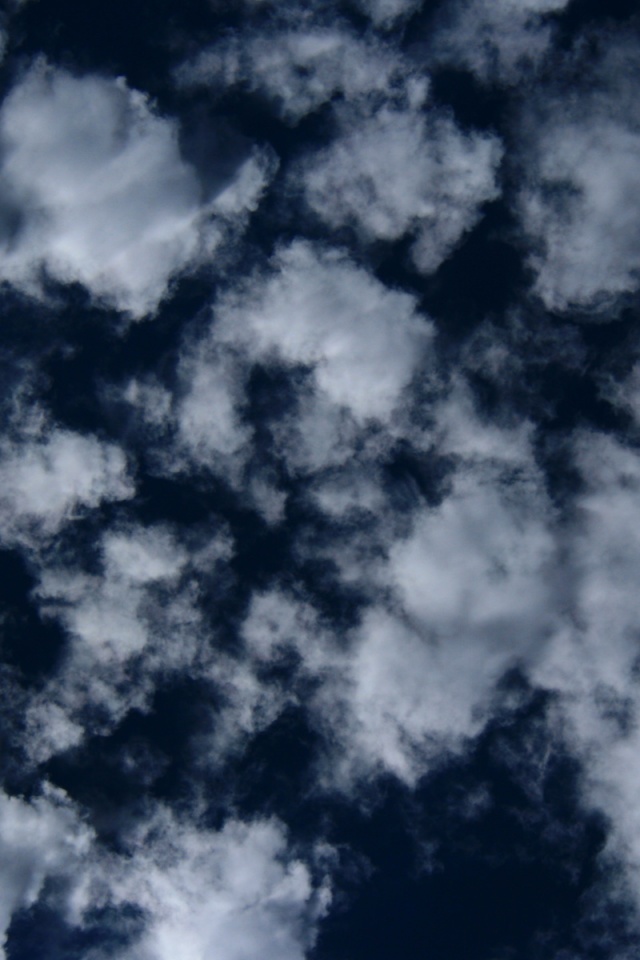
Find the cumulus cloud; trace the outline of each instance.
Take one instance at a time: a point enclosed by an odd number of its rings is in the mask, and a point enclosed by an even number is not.
[[[113,728],[132,709],[145,710],[158,679],[189,669],[196,675],[202,647],[202,626],[198,603],[198,567],[213,575],[217,561],[227,555],[225,549],[215,550],[215,535],[201,556],[184,548],[167,528],[135,526],[105,532],[100,542],[101,570],[89,574],[80,567],[55,561],[43,565],[35,592],[42,615],[60,620],[70,639],[69,651],[57,674],[53,675],[40,695],[33,698],[27,714],[26,748],[37,763],[82,741],[86,729],[95,734],[97,723],[103,733]],[[102,717],[96,721],[96,708]]]
[[[327,851],[308,849],[306,862],[290,848],[284,826],[276,819],[244,821],[231,819],[218,831],[209,830],[186,818],[179,819],[166,807],[153,808],[123,837],[124,853],[114,853],[103,848],[63,793],[50,788],[30,803],[0,794],[0,836],[2,892],[0,898],[0,936],[6,935],[12,916],[43,898],[62,907],[68,925],[82,928],[96,908],[133,908],[139,911],[143,922],[133,945],[125,935],[110,956],[134,956],[150,960],[168,960],[178,953],[187,960],[199,960],[213,951],[224,960],[246,960],[258,956],[280,960],[302,960],[315,938],[317,924],[330,903],[330,889],[326,874]],[[44,889],[46,880],[55,879],[57,888]],[[0,944],[0,957],[7,956]]]
[[[0,794],[0,929],[11,938],[11,917],[38,904],[55,909],[69,929],[108,925],[117,937],[94,953],[141,959],[303,960],[331,903],[322,843],[295,845],[280,819],[245,813],[270,795],[269,727],[288,710],[314,729],[313,746],[297,741],[315,803],[308,819],[305,797],[284,797],[293,822],[323,832],[321,801],[358,802],[382,774],[410,789],[446,759],[462,753],[509,705],[503,679],[514,672],[548,699],[554,734],[580,760],[582,799],[611,823],[605,853],[637,891],[640,876],[638,630],[637,624],[640,367],[630,356],[628,381],[606,383],[607,362],[589,385],[607,394],[612,423],[621,409],[634,423],[625,436],[572,424],[563,400],[598,362],[583,324],[542,315],[547,311],[597,310],[637,287],[638,114],[628,42],[607,32],[590,76],[575,82],[583,51],[556,52],[559,68],[551,81],[545,71],[553,21],[565,0],[459,0],[426,17],[435,30],[425,63],[470,71],[483,83],[510,85],[507,136],[463,130],[441,107],[432,106],[418,51],[400,48],[414,0],[353,0],[370,21],[359,36],[331,3],[244,11],[242,22],[178,70],[175,103],[186,105],[184,130],[121,79],[77,75],[38,62],[21,75],[0,108],[0,278],[28,294],[62,305],[67,283],[82,283],[96,302],[140,318],[156,310],[178,276],[212,259],[256,207],[276,162],[233,133],[218,171],[213,136],[188,129],[189,120],[250,103],[241,120],[249,130],[259,108],[277,114],[262,126],[293,148],[268,210],[239,257],[183,307],[177,300],[161,327],[129,329],[107,360],[118,384],[99,389],[109,413],[121,445],[50,421],[24,387],[0,444],[0,538],[27,554],[23,608],[62,629],[64,652],[32,682],[25,669],[10,743],[31,786],[48,770],[77,784],[90,737],[101,744],[90,761],[104,774],[103,752],[135,795],[129,807],[92,794],[85,812],[48,787],[29,801]],[[446,307],[469,276],[407,277],[397,251],[409,249],[417,272],[434,274],[499,194],[504,150],[508,177],[537,294],[459,335]],[[173,723],[173,688],[192,690],[198,719],[171,730],[185,747],[181,758],[153,730]],[[488,788],[475,786],[460,808],[489,806]],[[109,831],[108,846],[83,825],[84,812]],[[197,496],[195,525],[172,490]],[[139,498],[124,450],[138,447]],[[10,662],[1,678],[8,689],[20,672]],[[254,766],[247,744],[267,758]]]
[[[415,300],[408,294],[386,288],[339,252],[317,248],[303,242],[297,242],[279,251],[274,262],[275,271],[255,284],[228,295],[218,306],[216,336],[242,346],[254,361],[276,359],[287,364],[311,368],[317,389],[332,403],[347,409],[358,422],[374,419],[388,420],[427,350],[432,334],[430,323],[416,313]]]
[[[248,385],[252,370],[265,368],[283,372],[288,381],[289,402],[271,418],[272,450],[292,472],[317,470],[349,458],[356,444],[384,445],[384,429],[394,431],[393,423],[411,404],[411,386],[415,377],[429,368],[433,330],[431,321],[417,313],[415,297],[386,287],[342,252],[298,240],[276,252],[268,269],[251,275],[223,292],[213,307],[211,327],[204,337],[186,340],[180,359],[178,390],[162,394],[165,404],[158,403],[160,388],[129,384],[127,398],[148,423],[162,407],[161,423],[154,423],[163,446],[158,450],[158,469],[169,473],[187,469],[189,464],[210,469],[240,488],[273,520],[281,516],[282,497],[267,475],[248,468],[253,454],[254,433],[248,414]]]
[[[135,489],[123,451],[117,445],[60,428],[51,428],[44,420],[33,429],[27,428],[22,436],[6,437],[0,444],[0,534],[5,543],[37,543],[40,538],[50,536],[75,517],[105,501],[127,499],[133,496]]]
[[[355,783],[384,771],[410,784],[477,735],[493,712],[500,680],[513,668],[525,669],[541,660],[561,618],[555,572],[559,557],[553,515],[529,451],[512,457],[509,431],[503,432],[501,452],[495,433],[491,445],[479,443],[459,465],[448,492],[437,506],[420,504],[408,518],[397,517],[372,467],[352,462],[343,470],[318,481],[315,499],[337,525],[334,541],[299,543],[304,555],[331,557],[342,585],[356,585],[364,599],[356,625],[337,630],[310,605],[280,589],[255,595],[242,631],[252,663],[275,662],[287,652],[295,651],[297,678],[313,680],[313,695],[305,694],[304,702],[318,727],[325,732],[329,758],[321,775],[324,782],[351,792]]]
[[[437,28],[430,43],[430,54],[436,62],[450,64],[470,70],[484,83],[493,82],[512,84],[521,80],[542,60],[550,45],[552,37],[552,26],[549,15],[560,11],[567,6],[568,0],[460,0],[445,7],[436,22]]]
[[[295,28],[284,25],[279,29],[234,35],[199,54],[193,61],[186,62],[177,73],[178,84],[185,86],[204,85],[219,93],[240,84],[267,97],[288,122],[295,123],[339,94],[349,101],[376,96],[392,96],[406,85],[424,86],[412,76],[407,64],[393,48],[369,39],[360,39],[340,25],[323,27],[310,22],[304,27]]]
[[[422,272],[433,272],[448,255],[464,233],[478,221],[482,204],[499,196],[496,173],[501,157],[501,148],[495,137],[477,133],[462,133],[449,116],[423,112],[419,109],[409,110],[383,108],[372,116],[362,118],[352,111],[341,111],[336,138],[327,147],[303,161],[299,181],[309,207],[332,229],[351,224],[367,240],[396,240],[408,233],[415,236],[412,252],[414,263]]]
[[[375,26],[382,28],[388,28],[407,18],[421,6],[419,0],[356,0],[357,5],[363,12],[367,14]]]
[[[539,656],[554,622],[550,576],[554,561],[555,545],[544,504],[535,488],[507,481],[505,487],[473,471],[461,477],[439,507],[417,514],[411,533],[390,545],[388,564],[380,564],[376,586],[390,588],[397,602],[386,609],[377,603],[366,612],[354,638],[353,657],[348,667],[343,715],[344,747],[356,773],[381,766],[411,783],[427,769],[432,761],[477,733],[491,714],[497,683],[511,667],[525,665],[530,656]]]
[[[610,306],[622,294],[637,289],[640,239],[636,204],[640,150],[640,117],[630,90],[634,73],[633,54],[624,38],[607,38],[607,49],[593,72],[591,81],[573,88],[572,98],[554,90],[535,100],[532,109],[524,112],[522,160],[527,180],[518,200],[523,226],[534,247],[529,259],[537,275],[534,288],[549,309],[600,311]]]
[[[46,276],[60,283],[82,283],[97,301],[139,317],[154,311],[167,292],[169,281],[215,249],[221,238],[225,218],[234,218],[254,206],[264,185],[269,163],[259,156],[249,157],[220,195],[207,202],[194,169],[180,157],[177,123],[157,115],[146,95],[127,87],[126,82],[92,75],[80,78],[40,62],[30,69],[7,96],[0,111],[0,206],[3,221],[0,277],[32,295],[44,296]]]
[[[39,899],[47,879],[65,877],[75,871],[91,844],[91,832],[82,822],[64,794],[48,787],[42,795],[28,802],[0,792],[0,958],[5,959],[6,934],[13,914],[21,909],[27,909]]]
[[[557,727],[583,764],[583,796],[586,806],[599,808],[609,820],[610,834],[605,853],[624,866],[629,892],[640,908],[637,896],[637,882],[640,871],[639,821],[634,800],[640,773],[637,757],[640,698],[637,682],[638,655],[637,650],[638,633],[635,597],[637,578],[640,574],[640,550],[634,535],[640,486],[640,458],[636,450],[605,434],[583,431],[575,437],[575,456],[585,484],[572,517],[564,532],[565,571],[558,584],[565,613],[543,657],[530,666],[534,680],[558,694]]]
[[[143,911],[144,927],[134,946],[135,956],[149,960],[169,960],[178,954],[186,960],[200,960],[213,952],[223,960],[248,960],[257,956],[281,960],[302,960],[315,938],[316,925],[328,907],[330,893],[327,881],[316,882],[313,868],[290,851],[284,826],[275,819],[249,821],[229,820],[219,832],[209,830],[187,820],[179,820],[168,808],[159,807],[127,837],[127,857],[100,857],[95,866],[87,862],[85,883],[76,893],[75,906],[79,923],[87,909],[99,903],[134,906]],[[130,944],[115,956],[131,956]]]

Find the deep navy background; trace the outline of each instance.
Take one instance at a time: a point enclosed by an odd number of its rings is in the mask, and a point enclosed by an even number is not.
[[[603,913],[597,857],[605,842],[605,824],[578,805],[575,762],[565,755],[546,756],[550,703],[515,674],[505,680],[504,707],[467,754],[428,777],[414,792],[384,780],[356,808],[340,797],[316,796],[312,787],[321,738],[302,713],[290,709],[208,785],[211,825],[220,824],[231,802],[239,815],[275,812],[301,841],[323,836],[341,851],[335,902],[311,953],[312,960],[531,960],[608,958],[630,945],[640,948],[623,908],[610,903]],[[231,645],[252,589],[289,576],[303,583],[321,610],[341,626],[354,620],[359,600],[339,586],[331,565],[303,563],[291,548],[300,521],[322,538],[324,519],[296,515],[296,483],[284,477],[293,499],[286,526],[273,532],[222,483],[170,481],[145,472],[145,450],[134,424],[123,423],[125,411],[106,398],[101,385],[154,369],[172,384],[181,332],[211,302],[215,280],[205,272],[183,281],[155,320],[118,333],[103,310],[94,310],[81,290],[67,291],[63,313],[3,291],[0,359],[5,397],[10,399],[19,356],[39,358],[43,398],[59,424],[128,442],[142,464],[136,501],[125,507],[109,506],[74,527],[74,548],[83,544],[89,562],[97,528],[121,509],[145,521],[170,520],[197,531],[213,521],[226,521],[238,545],[230,570],[234,588],[209,602],[212,621]],[[220,183],[248,141],[271,144],[281,162],[279,177],[308,145],[324,143],[327,132],[324,108],[292,128],[255,95],[236,91],[212,106],[203,93],[175,92],[170,71],[186,56],[240,22],[241,6],[193,0],[114,1],[32,0],[14,12],[1,81],[6,92],[19,68],[38,54],[75,71],[123,75],[183,122],[185,154],[204,169],[215,156]],[[183,803],[193,786],[193,736],[215,722],[215,693],[186,680],[159,689],[150,715],[130,714],[110,737],[97,736],[47,765],[44,773],[90,811],[93,823],[106,843],[117,843],[117,824],[147,796]],[[598,396],[596,378],[603,369],[623,378],[631,366],[638,319],[637,303],[629,303],[614,321],[602,326],[581,324],[578,317],[551,318],[548,347],[539,336],[518,384],[499,388],[479,373],[473,385],[478,403],[487,411],[516,410],[533,419],[550,493],[558,504],[579,482],[563,449],[570,428],[586,423],[605,430],[625,429],[625,415]],[[433,277],[422,278],[407,267],[405,244],[381,245],[373,261],[378,278],[416,293],[424,311],[434,317],[442,355],[454,358],[487,315],[499,326],[530,282],[506,203],[497,201]],[[5,612],[4,669],[18,676],[24,691],[35,690],[64,654],[65,637],[55,622],[42,620],[30,597],[32,574],[18,553],[0,552],[0,596]],[[9,935],[10,960],[68,960],[85,956],[92,944],[106,945],[114,925],[106,914],[83,932],[74,931],[40,905],[15,917]],[[489,129],[509,138],[509,95],[499,88],[481,88],[471,74],[444,68],[432,79],[434,100],[449,107],[462,127]],[[395,496],[437,503],[446,487],[450,464],[422,460],[400,445],[389,456],[385,474]],[[269,199],[249,229],[242,262],[263,262],[279,239],[295,234],[322,235],[313,223],[291,223],[291,214]],[[574,0],[559,17],[561,46],[587,25],[633,16],[637,6],[630,0]],[[271,411],[290,402],[286,380],[259,370],[250,384],[248,417],[266,431]],[[30,785],[19,758],[8,746],[2,762],[6,788],[29,793]],[[402,29],[404,45],[420,43],[439,4],[427,3]],[[581,352],[584,362],[573,370],[556,350],[562,339]],[[124,747],[144,758],[137,771],[121,762]],[[204,115],[210,126],[210,137],[189,136]],[[359,26],[361,15],[346,6],[343,14]],[[131,915],[128,930],[133,937],[140,919]],[[527,323],[546,324],[550,318],[529,316]],[[341,245],[353,243],[347,231],[337,237]],[[17,720],[7,707],[7,730]]]

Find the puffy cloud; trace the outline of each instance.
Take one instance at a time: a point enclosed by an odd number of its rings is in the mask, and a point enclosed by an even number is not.
[[[608,50],[593,71],[589,82],[577,87],[571,77],[572,95],[567,97],[562,89],[549,91],[526,111],[522,123],[522,159],[526,180],[518,201],[524,228],[534,246],[529,258],[537,276],[534,288],[549,309],[557,310],[579,309],[600,311],[611,305],[620,294],[637,289],[640,240],[636,199],[639,195],[640,117],[632,92],[634,54],[624,39],[608,38]]]
[[[302,960],[314,940],[317,923],[326,910],[331,896],[326,881],[315,882],[310,866],[291,852],[283,825],[275,819],[246,822],[230,819],[218,833],[177,818],[167,809],[159,807],[125,838],[127,857],[101,857],[94,866],[87,862],[84,886],[78,889],[75,904],[79,923],[87,909],[98,903],[134,906],[143,911],[144,929],[132,948],[141,960],[168,960],[178,954],[186,960],[198,960],[213,953],[222,960],[248,960],[258,956],[275,960]],[[115,956],[132,956],[130,944]]]
[[[437,29],[430,43],[430,54],[437,63],[447,63],[470,70],[483,82],[516,83],[540,62],[550,45],[552,30],[548,15],[560,11],[567,6],[568,0],[459,0],[446,6],[437,21]]]
[[[549,525],[548,511],[536,490],[512,480],[501,487],[500,482],[474,471],[461,476],[440,506],[418,514],[408,536],[397,539],[389,549],[389,564],[381,563],[372,591],[384,594],[391,588],[393,601],[387,609],[378,603],[366,611],[353,639],[353,652],[339,684],[344,701],[338,733],[351,767],[344,768],[344,774],[361,776],[373,767],[388,770],[410,783],[423,774],[432,761],[479,732],[492,712],[497,683],[511,667],[526,665],[530,656],[539,656],[556,618],[551,580],[556,544]]]
[[[0,793],[0,958],[5,959],[5,938],[13,913],[31,907],[42,894],[45,881],[52,877],[58,878],[67,876],[75,870],[91,844],[91,833],[82,823],[62,792],[47,788],[42,795],[29,802]]]
[[[637,893],[640,873],[640,821],[634,799],[640,779],[638,756],[638,719],[640,715],[640,692],[637,681],[638,657],[637,584],[640,573],[640,550],[635,535],[640,495],[640,458],[637,451],[606,435],[583,430],[575,439],[575,456],[585,484],[564,534],[564,562],[558,583],[564,615],[543,657],[530,665],[533,680],[557,694],[557,729],[582,762],[583,799],[587,806],[599,808],[608,819],[610,831],[605,854],[624,866],[629,893],[640,909]]]
[[[411,784],[480,732],[495,708],[500,680],[513,668],[525,670],[545,657],[550,638],[561,621],[562,603],[555,580],[559,554],[553,513],[531,461],[509,457],[510,436],[505,431],[501,458],[496,455],[497,437],[486,460],[475,449],[472,458],[461,462],[448,492],[439,504],[427,507],[423,501],[408,518],[397,517],[373,471],[353,461],[329,483],[322,477],[313,496],[338,525],[331,544],[299,543],[304,556],[332,558],[342,586],[356,585],[362,600],[357,624],[339,629],[320,616],[311,606],[278,589],[254,596],[242,633],[250,658],[246,669],[256,671],[256,664],[277,662],[287,652],[295,652],[295,671],[303,686],[288,685],[290,697],[305,689],[304,702],[317,726],[326,733],[327,761],[320,772],[323,783],[352,792],[355,784],[385,771]],[[313,695],[305,684],[311,678]]]
[[[251,463],[254,450],[253,427],[248,416],[248,384],[251,371],[260,366],[279,370],[288,378],[289,404],[269,418],[274,452],[294,472],[316,470],[348,459],[357,443],[378,447],[385,446],[384,429],[391,429],[411,403],[410,388],[415,377],[429,368],[433,330],[431,322],[417,313],[414,297],[385,287],[342,252],[298,241],[277,251],[268,270],[254,274],[221,294],[212,311],[212,325],[205,336],[185,342],[179,367],[179,384],[175,396],[166,395],[161,424],[155,424],[162,438],[157,456],[160,470],[171,473],[195,465],[213,470],[237,486],[244,486],[247,494],[271,522],[280,518],[284,500],[265,472],[261,475]],[[159,388],[130,384],[127,396],[146,420],[155,418]]]
[[[382,109],[364,119],[352,110],[339,112],[338,136],[327,147],[303,161],[298,177],[306,200],[313,211],[332,229],[351,224],[367,240],[396,240],[408,233],[416,237],[411,254],[419,271],[432,272],[446,258],[463,234],[478,221],[482,204],[497,197],[496,171],[501,158],[501,148],[496,138],[480,133],[462,133],[450,117],[433,112],[425,115],[420,109]]]
[[[178,427],[178,441],[193,462],[222,470],[232,469],[245,458],[251,439],[251,430],[241,417],[245,396],[246,365],[234,356],[234,352],[216,343],[215,332],[212,341],[198,342],[184,354],[180,368],[180,376],[186,387],[178,402],[175,415]]]
[[[178,84],[185,86],[205,85],[221,93],[233,86],[243,85],[268,97],[287,121],[294,123],[339,94],[350,102],[375,96],[394,96],[407,85],[422,88],[425,82],[413,77],[407,64],[393,48],[368,40],[359,39],[342,26],[321,27],[310,23],[304,27],[282,27],[273,31],[251,32],[234,36],[199,54],[194,61],[185,63],[177,73]]]
[[[165,527],[134,526],[105,532],[100,542],[101,570],[87,574],[81,568],[53,562],[42,568],[35,594],[43,615],[59,619],[71,641],[64,663],[30,704],[27,714],[26,750],[38,762],[81,741],[86,731],[90,734],[109,731],[133,708],[144,710],[159,678],[188,669],[202,674],[202,624],[197,602],[200,567],[212,576],[217,561],[227,554],[222,544],[215,550],[215,533],[201,556],[196,551],[188,552]]]
[[[62,283],[78,282],[86,286],[96,300],[138,317],[154,311],[167,292],[169,280],[192,265],[219,243],[226,218],[234,219],[254,205],[265,183],[269,163],[257,155],[246,159],[233,180],[213,199],[205,198],[195,170],[180,157],[177,124],[156,114],[146,96],[128,88],[124,82],[91,75],[79,77],[38,62],[9,93],[0,110],[0,206],[3,224],[0,278],[35,296],[43,296],[46,275]]]
[[[491,663],[491,648],[523,649],[531,638],[540,638],[545,629],[545,573],[550,573],[555,541],[543,523],[543,504],[527,490],[518,489],[518,483],[506,481],[502,490],[499,479],[471,474],[468,478],[462,477],[440,507],[419,518],[410,537],[393,546],[390,557],[390,571],[406,611],[423,624],[427,632],[444,642],[468,644],[469,653],[484,642],[484,659],[487,666]]]
[[[274,272],[256,283],[229,294],[217,307],[215,336],[242,347],[254,361],[267,362],[271,359],[312,369],[316,388],[330,403],[346,409],[359,422],[375,419],[388,420],[428,350],[432,334],[431,324],[417,314],[414,299],[408,294],[386,288],[339,252],[321,249],[300,241],[280,250],[274,261]]]
[[[124,829],[121,839],[122,854],[104,849],[62,792],[47,787],[42,795],[29,802],[0,794],[0,879],[0,936],[5,936],[12,917],[19,909],[29,908],[41,898],[59,910],[69,926],[83,927],[98,907],[136,909],[141,913],[141,929],[134,931],[135,943],[125,934],[109,956],[135,956],[145,960],[167,960],[179,954],[187,960],[199,960],[213,951],[223,960],[246,960],[258,956],[280,960],[302,960],[315,938],[317,924],[328,908],[331,895],[326,873],[328,851],[307,850],[307,863],[291,850],[283,824],[273,818],[246,822],[230,819],[220,831],[209,830],[162,807],[148,809],[132,828]],[[110,934],[118,930],[117,914],[112,914]],[[56,880],[56,887],[44,888],[47,879]],[[0,943],[0,957],[6,957]]]
[[[101,441],[96,438],[55,427],[47,430],[48,425],[43,422],[35,429],[27,429],[22,436],[7,438],[0,444],[0,534],[5,543],[21,542],[34,544],[43,536],[50,536],[84,510],[97,507],[103,501],[129,499],[135,489],[128,470],[125,455],[117,445]]]

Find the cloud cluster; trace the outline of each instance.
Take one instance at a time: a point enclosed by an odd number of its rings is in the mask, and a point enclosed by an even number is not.
[[[245,86],[269,99],[282,117],[293,124],[337,96],[343,97],[348,101],[393,95],[397,87],[406,84],[406,64],[397,52],[371,39],[361,39],[343,25],[324,26],[308,18],[305,27],[296,27],[286,24],[267,32],[249,30],[223,40],[182,65],[177,74],[178,83],[187,87],[204,85],[220,95],[234,86]]]
[[[50,425],[45,418],[39,418],[12,436],[4,438],[0,446],[0,537],[5,545],[20,543],[35,545],[59,531],[66,523],[106,501],[128,499],[133,496],[135,489],[124,453],[116,444],[101,441],[94,436],[81,434]]]
[[[516,84],[542,61],[550,46],[553,29],[552,14],[562,11],[567,6],[568,0],[457,0],[441,10],[433,37],[429,43],[429,52],[435,63],[446,64],[469,70],[484,83]]]
[[[635,332],[625,319],[624,342],[584,324],[585,315],[607,320],[638,286],[640,133],[631,40],[608,29],[563,51],[552,43],[564,0],[454,0],[433,13],[429,43],[412,47],[402,30],[418,5],[411,0],[357,0],[348,12],[318,1],[304,13],[248,3],[214,43],[193,53],[171,75],[171,96],[185,123],[161,115],[149,95],[105,74],[76,75],[40,60],[25,65],[0,106],[0,280],[62,314],[70,284],[82,284],[96,305],[158,323],[123,326],[82,347],[96,377],[53,387],[75,392],[110,429],[81,432],[46,410],[47,391],[75,351],[74,330],[55,326],[56,363],[38,346],[24,361],[34,379],[11,396],[0,442],[0,542],[27,560],[20,601],[38,628],[54,621],[64,649],[36,682],[10,657],[1,683],[24,708],[9,738],[22,770],[0,795],[0,925],[11,955],[12,919],[39,904],[71,931],[112,925],[120,940],[91,956],[241,960],[303,960],[330,905],[331,852],[302,795],[287,804],[317,837],[298,844],[272,798],[257,814],[241,806],[272,760],[263,742],[290,707],[313,734],[305,757],[313,803],[361,804],[381,777],[394,779],[406,795],[454,756],[459,762],[494,722],[519,723],[507,687],[512,677],[549,703],[546,751],[567,750],[579,763],[580,802],[608,818],[603,862],[618,863],[632,892],[640,872],[637,595],[640,394]],[[486,129],[464,126],[426,70],[471,73],[470,89],[499,85],[504,102]],[[101,799],[73,800],[90,747],[97,768],[110,750],[116,780],[126,770],[131,800],[107,817]],[[170,727],[180,683],[193,699],[198,724],[175,722],[180,756],[152,743],[154,725]],[[513,302],[460,317],[459,293],[500,282]],[[43,335],[6,328],[8,363]],[[206,267],[204,283],[173,299],[177,278]],[[239,242],[253,213],[257,219],[237,257],[220,257],[227,240]],[[470,259],[479,248],[500,260],[494,273]],[[154,774],[173,765],[183,771],[178,786]],[[463,240],[485,215],[492,235]],[[69,796],[46,784],[67,771]],[[594,48],[592,73],[574,80]],[[521,254],[518,283],[506,275]],[[237,108],[239,133],[223,116]]]
[[[6,935],[12,915],[17,911],[28,909],[39,899],[47,879],[54,877],[58,880],[73,873],[91,845],[91,831],[80,821],[65,795],[49,787],[40,797],[28,802],[0,793],[0,876],[1,880],[0,907],[0,957],[5,960]]]
[[[255,956],[301,960],[314,941],[317,923],[329,906],[331,892],[324,876],[329,851],[308,851],[309,864],[290,849],[284,825],[274,819],[249,821],[231,820],[218,832],[206,828],[195,819],[177,819],[167,807],[157,806],[143,823],[126,835],[126,850],[119,854],[104,848],[63,793],[50,788],[30,803],[2,794],[0,798],[0,834],[2,893],[0,904],[0,933],[6,937],[12,915],[39,902],[62,908],[67,926],[83,928],[100,909],[136,911],[140,919],[132,930],[125,914],[109,931],[98,931],[98,935],[120,933],[119,944],[109,956],[135,956],[151,960],[167,960],[179,953],[187,960],[199,960],[213,950],[225,960],[247,960]],[[55,887],[45,885],[48,879],[55,880]],[[0,956],[7,955],[0,944]]]
[[[98,545],[99,567],[94,573],[55,558],[42,561],[40,577],[34,593],[43,616],[60,620],[72,641],[63,664],[40,695],[33,698],[27,714],[26,750],[37,763],[82,741],[83,735],[112,730],[131,709],[145,710],[158,682],[188,670],[193,676],[202,672],[207,662],[206,647],[198,604],[201,576],[214,577],[217,563],[224,563],[229,549],[223,538],[212,538],[205,546],[187,551],[168,528],[134,526],[106,531]]]
[[[640,131],[638,111],[631,92],[635,71],[632,52],[625,38],[614,37],[590,78],[576,86],[571,75],[566,82],[571,85],[572,95],[554,89],[543,98],[534,99],[531,110],[525,111],[522,125],[524,181],[519,200],[523,225],[533,244],[529,260],[537,275],[535,289],[547,308],[556,311],[578,309],[599,313],[608,310],[622,294],[637,290],[639,238],[637,208]]]
[[[176,123],[156,114],[147,96],[129,88],[123,80],[94,76],[78,77],[40,62],[29,70],[4,101],[0,114],[0,211],[2,250],[0,277],[33,296],[45,296],[48,282],[83,284],[98,302],[140,318],[154,311],[166,294],[170,280],[212,254],[221,239],[226,217],[237,217],[254,206],[266,180],[269,163],[257,155],[246,159],[233,180],[218,197],[205,198],[195,170],[181,158]]]
[[[396,241],[406,234],[415,236],[411,254],[416,267],[425,274],[436,270],[467,230],[478,221],[482,204],[498,197],[496,173],[502,150],[496,138],[478,133],[463,134],[448,115],[425,114],[419,102],[413,109],[383,109],[363,119],[349,110],[340,112],[337,135],[328,146],[305,161],[299,174],[299,181],[307,203],[330,229],[351,225],[367,240]]]
[[[271,369],[285,373],[290,381],[288,402],[272,424],[274,450],[292,472],[314,471],[346,460],[369,434],[378,435],[383,425],[388,431],[411,403],[411,381],[427,363],[433,332],[430,320],[418,314],[414,297],[383,285],[341,251],[297,240],[276,253],[267,271],[254,274],[226,291],[213,306],[211,327],[205,336],[185,343],[179,367],[180,385],[175,397],[169,393],[162,421],[160,468],[168,473],[187,468],[184,460],[225,476],[238,485],[246,484],[245,468],[252,456],[253,430],[248,413],[247,389],[252,370]],[[158,385],[149,392],[130,384],[125,395],[147,424],[158,409]]]
[[[104,899],[105,903],[138,907],[144,916],[143,930],[134,947],[136,955],[147,960],[168,960],[178,953],[187,960],[199,960],[213,951],[224,960],[246,960],[257,955],[280,960],[303,960],[305,949],[313,943],[316,924],[328,907],[330,896],[328,886],[315,884],[310,867],[289,850],[284,826],[274,819],[249,822],[229,820],[219,833],[178,819],[167,809],[159,806],[140,829],[128,837],[128,858],[103,857],[96,869],[88,862],[86,881],[76,894],[74,906],[80,920],[84,912]],[[128,944],[119,956],[128,956],[131,948]]]

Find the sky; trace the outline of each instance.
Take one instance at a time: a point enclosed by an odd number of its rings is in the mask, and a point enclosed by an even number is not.
[[[632,0],[85,0],[9,0],[0,23],[0,960],[636,960],[640,953],[640,325],[640,19]]]

